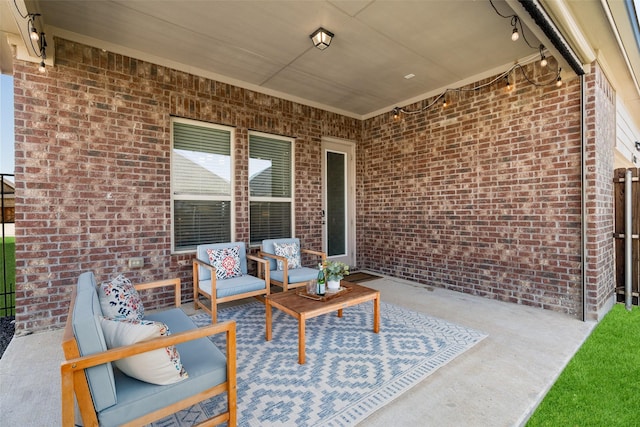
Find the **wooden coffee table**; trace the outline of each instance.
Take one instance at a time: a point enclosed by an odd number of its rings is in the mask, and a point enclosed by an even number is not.
[[[342,310],[347,307],[353,306],[364,302],[373,300],[373,331],[378,334],[380,327],[380,292],[357,284],[342,281],[340,286],[350,288],[349,292],[326,301],[317,301],[300,296],[295,289],[286,292],[271,294],[265,297],[266,315],[266,340],[270,341],[272,337],[272,306],[290,315],[298,320],[298,353],[299,364],[305,364],[305,327],[306,319],[337,311],[338,317],[342,317]]]

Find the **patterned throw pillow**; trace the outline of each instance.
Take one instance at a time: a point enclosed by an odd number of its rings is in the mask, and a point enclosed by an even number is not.
[[[294,243],[274,243],[275,255],[281,256],[287,258],[288,269],[292,269],[301,268],[301,261],[300,248],[298,243],[292,242]],[[277,270],[284,270],[284,264],[281,260],[277,260]]]
[[[210,263],[212,265],[216,268],[216,279],[221,280],[241,276],[242,274],[240,263],[239,246],[236,246],[231,248],[215,249],[207,249],[207,253],[209,257]]]
[[[109,317],[117,319],[141,320],[144,315],[144,309],[141,298],[132,283],[123,275],[120,275],[108,282],[105,282],[100,285],[98,291],[100,303],[103,315]]]
[[[180,356],[175,346],[169,346],[125,358],[114,362],[115,366],[128,376],[153,384],[164,385],[175,383],[188,378],[188,374],[185,370],[181,362]],[[170,335],[170,331],[164,323],[144,320],[118,320],[101,317],[100,321],[108,349],[132,344]]]

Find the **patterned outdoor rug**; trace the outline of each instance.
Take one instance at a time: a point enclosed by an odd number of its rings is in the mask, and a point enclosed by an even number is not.
[[[486,335],[480,332],[382,302],[380,334],[373,333],[373,307],[371,302],[345,309],[343,318],[330,314],[307,320],[306,331],[306,365],[297,364],[297,325],[295,319],[274,308],[272,341],[265,341],[265,308],[261,302],[220,309],[217,315],[220,321],[236,319],[237,343],[238,426],[352,426],[392,400],[482,340]],[[225,404],[224,397],[217,397],[152,424],[163,427],[189,426],[218,412]],[[210,324],[210,318],[206,313],[192,316],[197,325]],[[224,342],[214,337],[214,342],[224,351]]]

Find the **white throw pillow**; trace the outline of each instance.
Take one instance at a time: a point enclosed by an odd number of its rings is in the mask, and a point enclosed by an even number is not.
[[[122,359],[114,362],[115,366],[128,376],[153,384],[164,385],[176,383],[189,377],[182,365],[179,354],[174,345]],[[164,323],[144,320],[117,320],[100,317],[101,324],[108,349],[129,345],[159,337],[170,335],[170,331]]]
[[[295,242],[290,243],[274,243],[274,247],[275,255],[280,256],[287,258],[287,265],[289,270],[299,268],[301,268],[301,257],[299,244]],[[284,270],[284,264],[281,260],[277,260],[277,270]]]
[[[144,315],[144,308],[140,296],[132,283],[124,275],[120,275],[108,282],[105,282],[100,285],[98,291],[99,299],[102,313],[105,317],[117,319],[141,320]]]

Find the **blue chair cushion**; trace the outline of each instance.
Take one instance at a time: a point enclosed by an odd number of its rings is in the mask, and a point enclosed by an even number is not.
[[[243,275],[243,276],[222,280],[216,280],[216,298],[223,298],[229,296],[241,294],[262,289],[266,289],[266,285],[264,280],[250,275]],[[211,295],[211,280],[209,276],[209,280],[199,280],[199,288]]]
[[[318,270],[312,268],[306,267],[303,267],[288,271],[288,283],[293,284],[297,283],[304,282],[317,278]],[[279,282],[283,282],[284,278],[284,271],[275,270],[270,272],[270,277],[271,279]]]
[[[150,412],[170,405],[222,383],[227,380],[226,365],[226,356],[207,338],[204,338],[177,345],[183,365],[190,377],[174,384],[160,386],[139,381],[123,374],[116,368],[115,373],[118,403],[99,412],[98,417],[101,426],[117,426]],[[163,322],[167,325],[172,333],[176,333],[196,328],[190,318],[179,308],[147,315],[144,319]]]
[[[94,274],[89,271],[81,274],[78,279],[76,294],[72,316],[72,327],[81,355],[84,356],[106,351],[107,347],[99,319],[102,314]],[[96,411],[98,412],[116,404],[117,400],[116,393],[116,386],[111,362],[86,369],[86,375]]]

